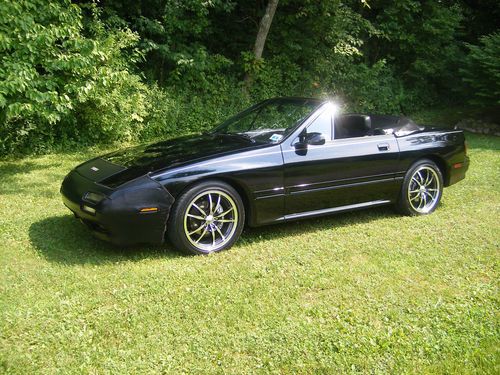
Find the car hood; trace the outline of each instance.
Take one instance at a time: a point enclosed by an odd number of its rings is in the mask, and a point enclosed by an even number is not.
[[[78,172],[88,178],[110,187],[116,187],[137,177],[167,168],[173,168],[187,163],[199,161],[214,157],[264,146],[262,144],[252,143],[244,139],[217,136],[212,134],[205,134],[182,137],[160,142],[133,147],[107,154],[76,167]]]

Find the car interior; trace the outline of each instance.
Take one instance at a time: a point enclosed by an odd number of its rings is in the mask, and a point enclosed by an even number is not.
[[[367,115],[355,114],[345,114],[339,116],[335,118],[335,139],[340,139],[361,137],[375,135],[381,135],[386,134],[384,130],[379,128],[372,129],[372,124],[371,117]]]

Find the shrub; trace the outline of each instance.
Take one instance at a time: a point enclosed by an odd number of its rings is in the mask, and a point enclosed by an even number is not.
[[[500,105],[500,31],[480,38],[480,45],[467,44],[469,51],[464,68],[461,71],[464,80],[472,90],[472,98],[469,94],[469,99],[472,104],[476,104],[484,106],[489,105]]]
[[[58,145],[113,140],[119,138],[130,138],[141,125],[146,109],[144,92],[146,88],[138,76],[130,72],[128,62],[138,58],[133,48],[138,39],[137,35],[128,30],[109,30],[99,21],[97,8],[91,4],[89,22],[84,26],[83,9],[67,0],[49,2],[42,0],[5,0],[0,3],[0,52],[3,56],[0,61],[0,154],[44,151]],[[127,59],[123,53],[128,50]]]

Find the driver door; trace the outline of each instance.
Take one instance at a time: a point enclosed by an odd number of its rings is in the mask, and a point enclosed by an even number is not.
[[[331,110],[327,109],[307,126],[307,133],[320,132],[325,135],[325,143],[321,145],[307,145],[305,150],[297,150],[298,139],[282,144],[284,165],[285,205],[285,216],[291,217],[321,214],[321,210],[329,210],[334,208],[347,209],[372,205],[387,203],[396,197],[399,186],[394,178],[398,168],[399,151],[397,141],[393,135],[374,135],[352,138],[334,139],[334,118]]]

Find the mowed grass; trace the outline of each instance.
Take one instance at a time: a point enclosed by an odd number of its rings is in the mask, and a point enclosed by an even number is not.
[[[434,214],[422,217],[402,217],[387,207],[268,227],[246,230],[238,243],[228,252],[202,257],[185,256],[169,246],[161,247],[116,248],[94,239],[60,202],[59,187],[64,175],[75,165],[89,158],[91,154],[60,154],[0,163],[0,237],[1,271],[0,372],[25,374],[46,373],[396,373],[499,373],[499,278],[500,138],[467,134],[471,164],[466,180],[445,190],[441,206]]]

